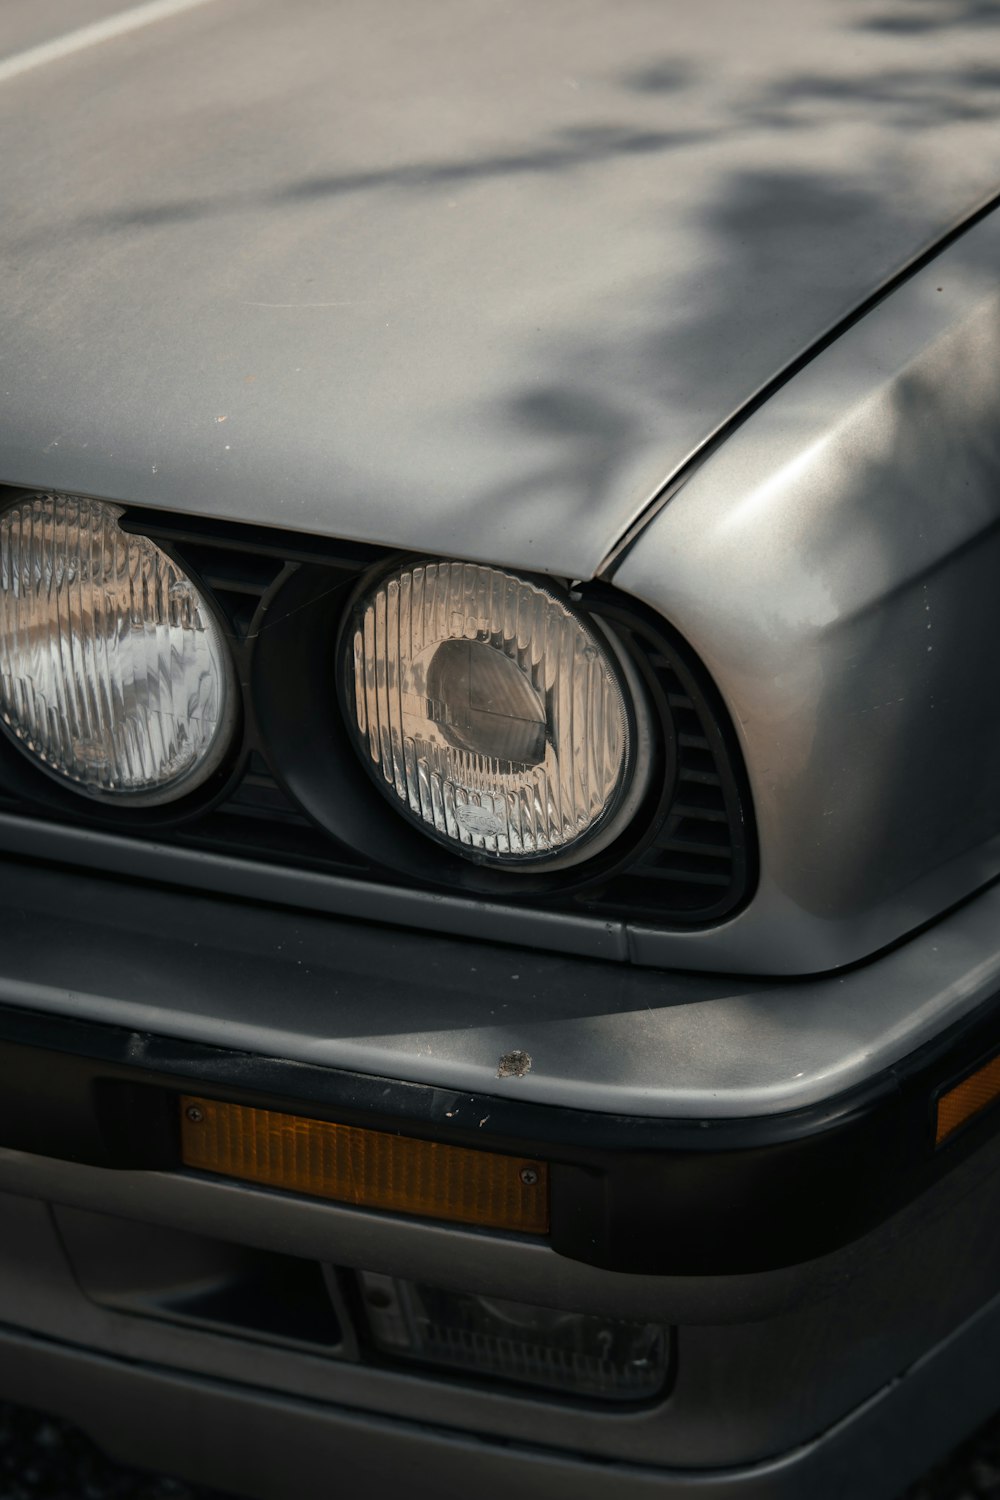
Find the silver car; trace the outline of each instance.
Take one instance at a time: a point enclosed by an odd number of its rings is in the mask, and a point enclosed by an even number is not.
[[[1000,177],[1000,5],[974,0],[164,0],[8,0],[0,15],[2,374],[0,381],[0,1193],[0,1396],[64,1414],[120,1458],[262,1500],[365,1494],[634,1500],[888,1500],[1000,1405],[1000,774]]]

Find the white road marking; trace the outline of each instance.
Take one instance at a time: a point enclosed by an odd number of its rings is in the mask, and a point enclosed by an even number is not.
[[[47,43],[43,43],[0,60],[0,84],[55,61],[210,2],[210,0],[149,0],[149,2],[72,31]]]

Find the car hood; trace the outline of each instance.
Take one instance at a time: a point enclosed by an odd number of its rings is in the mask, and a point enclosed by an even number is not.
[[[613,0],[210,0],[0,81],[2,221],[0,480],[588,577],[674,471],[759,388],[996,189],[995,121],[1000,103],[997,9],[967,0],[767,0]]]

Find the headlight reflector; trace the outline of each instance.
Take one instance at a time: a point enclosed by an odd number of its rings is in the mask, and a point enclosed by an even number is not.
[[[633,761],[633,736],[622,666],[600,629],[547,588],[493,567],[446,561],[405,566],[377,583],[357,604],[348,634],[348,708],[359,748],[386,794],[427,831],[468,856],[513,865],[593,852],[598,834],[615,832]]]
[[[217,767],[226,748],[236,707],[231,664],[221,631],[191,579],[148,538],[127,534],[118,527],[119,507],[81,497],[37,495],[0,513],[0,715],[7,731],[29,756],[51,773],[90,796],[147,805],[172,800],[199,784]]]

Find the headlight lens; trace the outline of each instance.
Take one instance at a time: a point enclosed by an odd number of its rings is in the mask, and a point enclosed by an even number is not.
[[[0,710],[4,726],[22,749],[46,770],[93,797],[150,805],[179,797],[211,775],[225,752],[236,707],[231,662],[220,630],[190,578],[149,539],[124,533],[117,524],[122,509],[86,498],[47,495],[22,501],[0,515]]]
[[[512,865],[592,854],[599,834],[613,837],[631,777],[634,733],[622,667],[602,631],[546,588],[498,569],[457,562],[430,562],[403,568],[380,581],[357,605],[348,633],[348,708],[359,748],[386,794],[427,831],[470,857]]]

